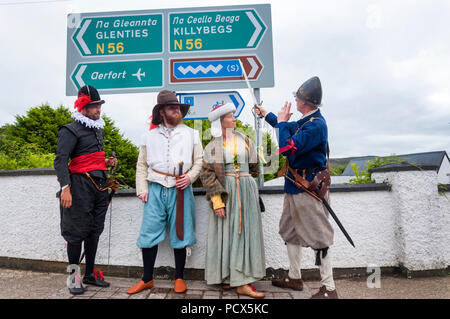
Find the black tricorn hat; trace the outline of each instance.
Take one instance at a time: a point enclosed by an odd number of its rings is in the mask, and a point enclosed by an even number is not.
[[[174,91],[164,90],[160,91],[157,97],[157,103],[154,107],[152,113],[152,124],[159,125],[162,121],[159,111],[166,105],[179,105],[182,116],[184,118],[188,112],[190,105],[188,104],[183,104],[179,102]]]
[[[78,97],[80,97],[82,95],[87,95],[93,101],[88,103],[85,105],[99,104],[103,104],[106,102],[105,101],[101,99],[99,94],[97,90],[92,86],[88,85],[84,85],[86,86],[81,87],[78,92]]]
[[[295,97],[296,97],[304,102],[316,107],[318,107],[321,105],[322,95],[322,89],[320,79],[316,76],[304,82],[297,91],[298,92],[293,92]]]

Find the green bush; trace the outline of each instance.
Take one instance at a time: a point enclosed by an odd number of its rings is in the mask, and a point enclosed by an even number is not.
[[[341,165],[334,167],[330,167],[330,175],[337,176],[341,176],[344,171],[347,165]]]
[[[3,134],[0,134],[0,169],[5,170],[39,168],[48,168],[53,167],[53,161],[55,157],[55,154],[49,153],[44,153],[37,147],[34,144],[22,145],[12,140],[8,140]]]
[[[353,172],[355,173],[355,178],[352,178],[349,180],[350,184],[360,184],[375,183],[375,181],[371,178],[371,174],[370,170],[379,167],[392,163],[404,163],[406,160],[398,157],[398,156],[394,154],[386,157],[377,157],[371,161],[367,161],[367,168],[364,170],[360,170],[360,168],[353,163],[351,164]]]

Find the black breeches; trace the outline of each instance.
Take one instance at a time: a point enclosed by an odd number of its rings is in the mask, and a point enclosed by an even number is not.
[[[94,237],[98,239],[103,231],[105,219],[108,207],[108,191],[101,192],[97,190],[91,181],[83,174],[71,174],[71,183],[72,205],[69,209],[60,207],[61,219],[61,234],[68,243],[75,244],[81,244],[81,242]],[[105,186],[106,180],[95,181],[100,188]]]

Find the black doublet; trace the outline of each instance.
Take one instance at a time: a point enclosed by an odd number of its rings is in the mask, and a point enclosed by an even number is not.
[[[77,121],[75,121],[61,127],[58,133],[58,146],[56,156],[54,161],[54,165],[61,187],[70,184],[69,172],[67,164],[68,160],[83,155],[103,151],[104,144],[103,143],[104,133],[103,129],[90,128]],[[90,175],[100,178],[106,178],[105,171],[91,171]]]
[[[61,233],[65,240],[70,243],[80,243],[87,238],[97,237],[98,238],[103,231],[105,218],[108,206],[108,191],[101,192],[97,190],[91,180],[84,173],[78,173],[70,174],[68,167],[68,160],[83,155],[103,151],[103,141],[104,133],[103,129],[90,128],[77,121],[71,123],[61,127],[58,133],[58,145],[54,165],[61,188],[62,187],[70,184],[70,189],[72,197],[72,206],[69,208],[60,207],[61,215]],[[101,170],[98,170],[89,172],[101,189],[107,185],[106,172]]]

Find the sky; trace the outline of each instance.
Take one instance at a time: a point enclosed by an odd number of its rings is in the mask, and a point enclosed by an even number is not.
[[[336,158],[353,156],[402,154],[444,150],[450,152],[450,0],[343,0],[223,1],[129,0],[125,1],[105,0],[0,0],[0,90],[2,97],[0,108],[0,125],[14,122],[16,115],[24,115],[30,107],[48,104],[55,108],[62,105],[72,108],[75,97],[65,96],[66,68],[67,14],[72,13],[237,5],[271,3],[275,87],[261,89],[261,97],[267,110],[277,113],[287,100],[294,103],[292,93],[306,80],[313,76],[320,76],[323,90],[321,111],[328,123],[331,157]],[[101,95],[107,102],[103,107],[103,112],[115,121],[123,135],[137,145],[143,132],[149,127],[146,121],[156,103],[156,93]],[[251,98],[247,90],[239,90],[247,105],[238,119],[246,123],[254,124],[250,108]],[[302,115],[295,110],[291,120],[298,120]],[[263,129],[271,130],[266,124]]]

